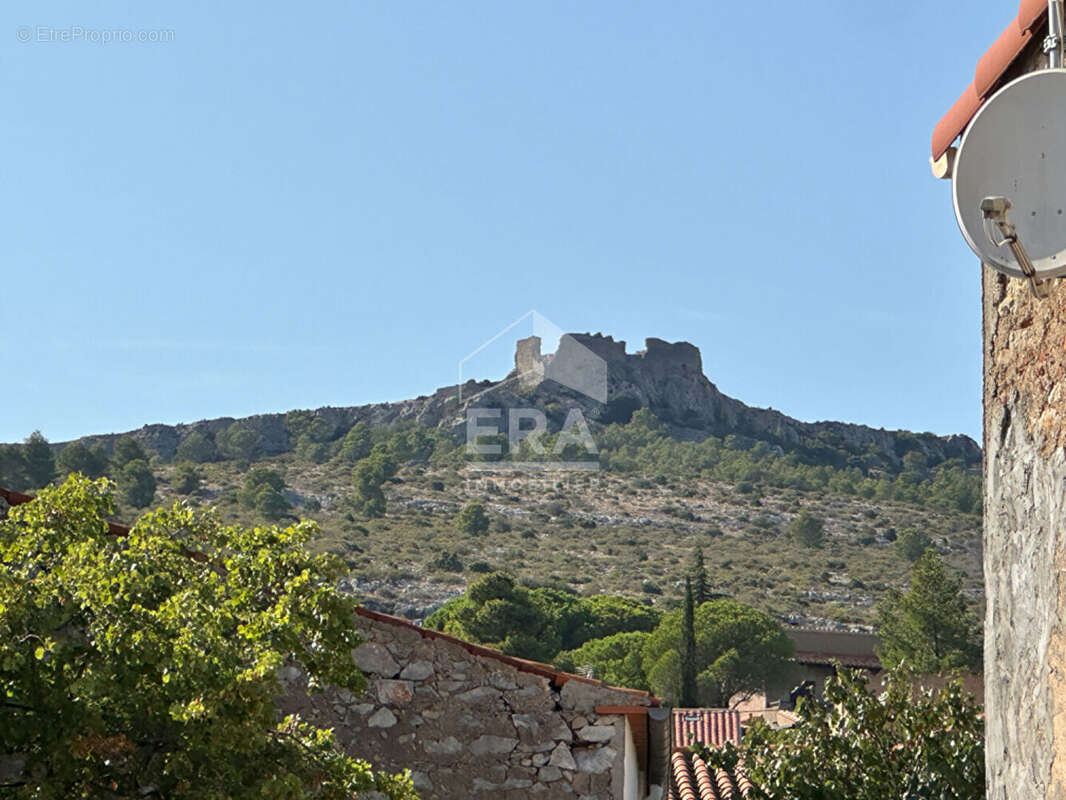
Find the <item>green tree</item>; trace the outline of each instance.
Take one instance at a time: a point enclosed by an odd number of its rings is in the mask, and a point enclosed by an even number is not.
[[[203,480],[203,475],[197,468],[194,463],[186,461],[178,464],[175,470],[174,479],[174,487],[176,492],[185,495],[190,495],[198,490]]]
[[[813,548],[821,547],[824,542],[824,524],[822,519],[805,509],[790,521],[789,532],[795,542],[803,546]]]
[[[261,445],[261,438],[260,434],[240,422],[235,422],[217,434],[216,443],[220,453],[225,457],[236,461],[241,469],[246,469],[258,453]]]
[[[118,474],[116,482],[123,501],[136,508],[144,508],[150,505],[154,499],[157,486],[156,479],[151,469],[146,461],[138,459],[126,463]]]
[[[507,654],[542,661],[551,660],[560,651],[560,639],[554,618],[530,590],[520,585],[507,573],[495,572],[472,583],[464,595],[447,603],[427,618],[425,626],[465,639],[490,645]]]
[[[79,473],[91,479],[102,477],[107,471],[108,465],[108,459],[101,446],[91,448],[80,441],[69,442],[61,451],[57,459],[57,466],[60,474],[65,475],[72,473]]]
[[[46,438],[38,431],[34,431],[25,441],[22,450],[24,464],[23,466],[29,487],[36,489],[51,483],[56,477],[56,467],[53,452]]]
[[[890,667],[902,665],[921,673],[932,673],[960,668],[976,672],[981,668],[981,631],[978,621],[962,595],[960,575],[946,566],[936,550],[928,549],[915,564],[911,573],[910,588],[904,593],[893,593],[879,606],[879,631],[881,643],[878,654],[883,663]]]
[[[336,457],[339,462],[352,465],[367,457],[370,453],[373,444],[370,429],[365,422],[358,422],[346,434]]]
[[[376,449],[356,465],[352,474],[353,488],[352,503],[358,511],[368,517],[380,517],[386,513],[386,500],[382,485],[395,474],[396,465],[384,448]]]
[[[724,707],[735,694],[756,691],[770,683],[786,679],[792,668],[789,660],[794,652],[794,646],[776,621],[766,613],[729,599],[715,599],[695,608],[694,618],[698,706]],[[642,664],[653,690],[658,696],[675,705],[681,701],[680,671],[684,649],[683,608],[666,615],[647,639],[642,654]]]
[[[698,705],[697,690],[697,671],[695,625],[694,616],[694,601],[690,579],[686,578],[683,610],[681,640],[682,638],[680,689],[680,704],[685,707],[694,707]]]
[[[576,649],[562,652],[554,659],[554,663],[562,669],[573,672],[577,671],[588,672],[592,677],[613,685],[643,690],[649,690],[648,681],[642,668],[641,651],[649,634],[642,631],[630,631],[591,640],[586,642]]]
[[[265,488],[269,488],[280,494],[285,488],[285,479],[280,471],[266,467],[259,466],[251,468],[245,476],[244,482],[237,494],[238,503],[245,509],[256,509],[259,493]]]
[[[488,531],[490,521],[482,503],[478,502],[471,502],[462,508],[455,518],[455,527],[459,532],[469,535],[482,535]]]
[[[13,444],[0,444],[0,486],[11,489],[22,490],[29,488],[29,482],[26,472],[26,465],[21,446]]]
[[[121,472],[125,466],[134,461],[148,462],[148,455],[140,443],[133,437],[129,435],[123,435],[116,440],[112,457],[112,468],[116,474]]]
[[[928,548],[932,547],[932,541],[924,531],[916,528],[908,528],[901,533],[894,544],[898,552],[909,561],[914,562],[921,558]]]
[[[222,525],[217,517],[177,506],[143,517],[126,537],[108,536],[105,521],[115,511],[105,483],[74,476],[60,487],[44,489],[35,501],[14,508],[0,526],[0,634],[5,642],[0,670],[0,752],[22,757],[6,775],[12,796],[26,798],[252,798],[341,800],[377,790],[394,800],[414,797],[408,778],[375,772],[368,764],[345,755],[331,733],[291,716],[278,722],[279,668],[293,665],[307,674],[312,692],[330,684],[358,694],[365,685],[349,654],[359,641],[351,623],[354,601],[334,588],[346,569],[335,557],[309,555],[313,524],[247,529]]]
[[[609,637],[619,633],[630,632],[650,632],[658,625],[662,616],[661,611],[634,599],[617,595],[595,595],[579,599],[579,607],[584,616],[571,639],[564,639],[563,646],[569,649],[575,648],[588,641]]]
[[[698,605],[710,600],[710,588],[702,548],[697,548],[695,552],[693,568],[691,576],[694,602]]]
[[[889,674],[884,692],[870,692],[862,672],[846,670],[826,681],[823,701],[801,700],[797,710],[799,722],[791,727],[774,729],[758,718],[752,720],[739,748],[700,749],[711,766],[733,769],[741,758],[747,775],[758,788],[753,797],[789,798],[796,800],[884,800],[888,798],[921,798],[925,800],[983,800],[986,796],[982,710],[956,680],[940,690],[916,690],[907,676]]]
[[[185,461],[195,463],[207,463],[217,461],[220,456],[215,442],[201,431],[194,430],[185,437],[177,448],[176,457],[179,461]]]

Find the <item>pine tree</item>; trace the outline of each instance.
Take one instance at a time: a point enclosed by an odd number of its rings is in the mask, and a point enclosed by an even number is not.
[[[682,649],[680,699],[682,707],[693,707],[698,705],[696,671],[696,645],[694,615],[694,601],[691,580],[686,577],[686,584],[682,630]]]
[[[30,488],[37,489],[46,486],[56,477],[56,467],[53,453],[47,439],[38,431],[34,431],[26,440],[23,447],[24,467]]]

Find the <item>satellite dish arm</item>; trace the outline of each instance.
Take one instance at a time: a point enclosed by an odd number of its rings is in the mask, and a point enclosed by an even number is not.
[[[1048,66],[1052,69],[1062,68],[1063,64],[1063,13],[1062,0],[1049,0],[1048,34],[1044,41],[1043,49],[1048,55]]]
[[[1019,267],[1028,280],[1032,291],[1035,297],[1042,299],[1049,297],[1049,281],[1038,278],[1033,264],[1018,236],[1016,226],[1008,219],[1008,212],[1012,205],[1008,198],[1000,196],[991,196],[983,199],[980,205],[986,236],[994,247],[1009,246]],[[997,227],[1000,235],[996,235]]]

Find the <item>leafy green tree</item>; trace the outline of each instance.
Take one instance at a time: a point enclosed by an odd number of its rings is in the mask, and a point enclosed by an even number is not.
[[[846,670],[826,681],[823,701],[802,699],[797,710],[799,721],[793,727],[774,729],[758,718],[752,720],[739,748],[729,746],[716,750],[700,749],[711,766],[733,769],[742,758],[746,773],[758,788],[753,796],[802,800],[884,800],[888,798],[921,798],[925,800],[983,800],[986,796],[982,710],[956,680],[940,690],[915,690],[908,676],[889,674],[884,692],[869,692],[862,672]]]
[[[267,467],[258,466],[251,469],[246,475],[243,485],[237,494],[238,503],[247,510],[256,508],[259,495],[264,488],[268,488],[279,494],[285,490],[285,479],[281,472]]]
[[[219,451],[224,457],[237,461],[240,468],[245,470],[258,453],[261,445],[261,435],[241,422],[235,422],[217,434],[216,443]]]
[[[366,422],[357,422],[348,432],[345,436],[336,457],[339,462],[353,465],[369,455],[373,445],[370,429]]]
[[[335,557],[309,555],[314,524],[246,529],[222,525],[217,517],[177,506],[141,518],[127,537],[108,536],[105,521],[115,511],[106,484],[74,476],[60,487],[43,489],[36,501],[16,507],[0,525],[0,630],[4,643],[0,677],[0,753],[21,755],[5,775],[14,798],[218,798],[292,800],[343,800],[377,790],[393,800],[414,798],[409,779],[380,773],[342,752],[332,733],[291,716],[278,722],[276,712],[283,690],[277,676],[280,668],[293,665],[307,674],[312,692],[330,684],[358,694],[365,684],[349,653],[360,642],[351,624],[354,602],[334,588],[346,569]]]
[[[573,672],[578,671],[589,671],[592,677],[613,685],[645,690],[649,688],[641,663],[641,651],[649,634],[643,630],[619,633],[585,642],[577,649],[561,652],[553,662],[562,669]]]
[[[824,542],[824,524],[822,519],[813,514],[809,510],[805,509],[790,521],[789,532],[796,543],[806,547],[815,548],[821,547]]]
[[[879,606],[880,659],[889,667],[902,665],[921,673],[932,673],[960,668],[976,672],[981,669],[981,631],[978,621],[962,595],[960,575],[946,566],[936,550],[928,549],[913,566],[909,590],[904,593],[893,593]]]
[[[197,468],[194,463],[186,461],[178,464],[175,470],[174,481],[174,487],[176,492],[185,495],[190,495],[198,490],[203,480],[204,476]]]
[[[662,616],[661,611],[634,599],[617,595],[595,595],[579,599],[579,607],[584,616],[572,639],[564,639],[563,646],[569,648],[575,648],[588,641],[609,637],[619,633],[630,632],[650,632],[658,625]]]
[[[133,437],[129,435],[123,435],[116,440],[112,457],[112,467],[116,474],[121,472],[125,466],[134,461],[142,461],[147,463],[149,459],[147,453],[139,442]]]
[[[202,432],[198,430],[194,430],[185,437],[177,447],[176,458],[180,461],[185,461],[195,463],[207,463],[217,461],[220,456],[215,442]]]
[[[490,521],[482,503],[478,502],[471,502],[462,508],[455,518],[455,527],[459,532],[469,535],[482,535],[488,531]]]
[[[473,582],[464,595],[447,603],[427,618],[425,627],[442,631],[461,638],[487,644],[508,654],[547,662],[560,651],[560,639],[552,617],[528,589],[520,585],[509,574],[497,572]]]
[[[72,473],[79,473],[91,479],[102,477],[107,472],[108,462],[106,454],[100,446],[92,448],[80,441],[69,442],[61,451],[57,459],[57,466],[60,474],[65,475]]]
[[[26,465],[21,445],[12,445],[0,444],[0,486],[20,491],[29,488],[29,480],[26,474]]]
[[[792,667],[789,660],[794,652],[794,646],[777,622],[766,613],[729,599],[715,599],[695,608],[694,619],[698,706],[724,707],[735,694],[762,689],[769,683],[787,678]],[[684,647],[683,608],[666,615],[647,639],[642,654],[642,664],[653,690],[658,696],[675,705],[681,701],[680,672]]]
[[[263,486],[257,493],[255,499],[255,510],[264,518],[273,521],[279,520],[289,512],[291,505],[281,492],[270,486]]]
[[[932,541],[924,531],[916,528],[908,528],[902,532],[897,539],[895,545],[897,551],[909,561],[914,562],[921,558],[924,553],[932,546]]]
[[[697,668],[693,594],[690,580],[686,578],[685,587],[685,595],[683,607],[680,691],[680,704],[685,707],[694,707],[698,705],[697,692]]]
[[[384,448],[376,448],[372,453],[357,464],[352,472],[353,489],[352,502],[358,511],[368,517],[380,517],[386,513],[386,500],[382,485],[395,474],[396,467],[395,463]]]
[[[136,508],[144,508],[150,505],[154,499],[157,486],[157,481],[151,469],[146,461],[138,459],[126,463],[118,474],[116,482],[123,501]]]
[[[56,476],[56,467],[53,452],[46,438],[39,431],[35,431],[26,439],[22,449],[25,475],[30,488],[40,488],[52,482]]]

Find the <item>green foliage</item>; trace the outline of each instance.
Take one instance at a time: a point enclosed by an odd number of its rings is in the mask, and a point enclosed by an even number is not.
[[[238,493],[238,501],[242,507],[255,510],[261,516],[269,520],[278,520],[290,510],[291,506],[284,496],[285,480],[280,472],[263,467],[253,467],[247,474],[243,485]]]
[[[696,653],[696,643],[694,615],[694,602],[690,580],[686,578],[685,587],[685,594],[682,610],[680,695],[679,700],[681,706],[690,708],[698,705],[697,690],[697,677],[698,669]]]
[[[51,447],[39,431],[34,431],[26,440],[22,448],[24,473],[29,487],[36,489],[51,483],[56,477],[56,466]]]
[[[156,479],[146,460],[136,459],[125,464],[118,473],[116,481],[121,498],[126,503],[136,508],[144,508],[151,504],[154,499],[157,486]]]
[[[586,642],[577,649],[561,652],[553,661],[559,668],[573,672],[584,672],[597,679],[613,685],[645,690],[649,690],[648,681],[643,670],[641,660],[641,651],[649,634],[643,631],[630,631],[595,639]]]
[[[118,438],[115,443],[112,458],[112,468],[116,474],[120,473],[126,465],[134,461],[148,462],[149,458],[145,450],[135,438],[129,435],[125,435]]]
[[[698,705],[720,707],[727,705],[734,694],[756,690],[787,675],[791,667],[789,660],[795,650],[792,643],[775,620],[767,614],[729,599],[717,599],[702,604],[694,611],[695,655]],[[681,671],[684,651],[683,608],[666,615],[647,639],[642,654],[643,667],[656,694],[670,704],[677,705],[681,700]]]
[[[562,650],[575,650],[590,640],[609,637],[621,632],[650,631],[660,619],[659,612],[628,598],[604,595],[582,598],[570,592],[544,586],[531,589],[519,584],[508,573],[496,572],[471,583],[465,594],[446,603],[426,620],[426,627],[444,631],[463,638],[497,647],[506,653],[543,661],[553,660]]]
[[[370,518],[383,516],[386,512],[386,500],[382,487],[385,481],[395,474],[396,464],[385,448],[375,447],[371,454],[357,464],[352,473],[353,492],[351,500],[356,509],[361,513]]]
[[[0,486],[20,491],[30,488],[25,468],[25,461],[21,447],[17,445],[0,444]]]
[[[351,465],[355,464],[369,455],[373,444],[369,426],[364,422],[357,422],[348,432],[345,436],[336,457],[339,462]]]
[[[759,787],[757,796],[801,800],[884,800],[890,798],[933,800],[984,800],[985,782],[982,710],[956,680],[940,690],[916,690],[906,675],[889,674],[886,687],[880,694],[868,691],[861,672],[844,670],[840,676],[826,680],[824,701],[803,699],[798,707],[799,723],[789,728],[774,729],[758,718],[752,720],[740,748],[702,749],[701,755],[713,766],[731,768],[742,758],[749,778]]]
[[[703,548],[696,548],[691,575],[693,598],[696,605],[702,604],[710,599],[710,587],[704,560]]]
[[[202,432],[195,430],[184,438],[177,448],[176,457],[179,461],[185,461],[195,463],[207,463],[217,461],[220,456],[215,442]]]
[[[194,493],[198,490],[203,479],[203,475],[194,463],[186,461],[178,464],[175,470],[174,479],[174,488],[177,493],[187,495]]]
[[[879,607],[880,659],[888,666],[904,665],[920,673],[932,673],[959,668],[964,668],[975,672],[981,669],[981,628],[961,593],[961,577],[945,565],[934,549],[928,549],[917,562],[912,569],[910,587],[905,594],[894,593]]]
[[[923,531],[916,528],[909,528],[901,533],[895,543],[895,547],[900,554],[909,561],[915,562],[933,545],[929,536]]]
[[[245,469],[258,453],[261,445],[261,438],[260,434],[240,422],[234,422],[227,428],[219,432],[216,437],[216,444],[221,455],[229,459],[235,460]]]
[[[468,535],[480,535],[488,532],[490,520],[481,502],[471,502],[462,508],[455,518],[455,526],[457,530]]]
[[[0,525],[0,635],[5,643],[0,668],[0,752],[23,754],[12,798],[139,797],[339,800],[376,789],[394,800],[415,796],[407,778],[375,773],[367,763],[345,756],[331,733],[291,717],[277,723],[278,669],[291,665],[304,670],[314,691],[329,683],[357,693],[364,685],[349,653],[359,642],[352,628],[353,601],[333,588],[346,570],[335,558],[307,555],[313,524],[249,529],[223,526],[216,518],[176,506],[141,518],[127,537],[107,536],[105,521],[114,511],[105,483],[72,476],[62,487],[43,490],[35,502],[16,507]]]
[[[66,445],[61,451],[57,460],[57,466],[60,474],[65,475],[72,473],[79,473],[91,479],[99,478],[106,474],[108,467],[108,458],[101,444],[91,448],[80,441],[75,441]]]
[[[789,528],[790,535],[796,543],[809,548],[820,548],[824,542],[824,521],[805,509],[790,521]]]

